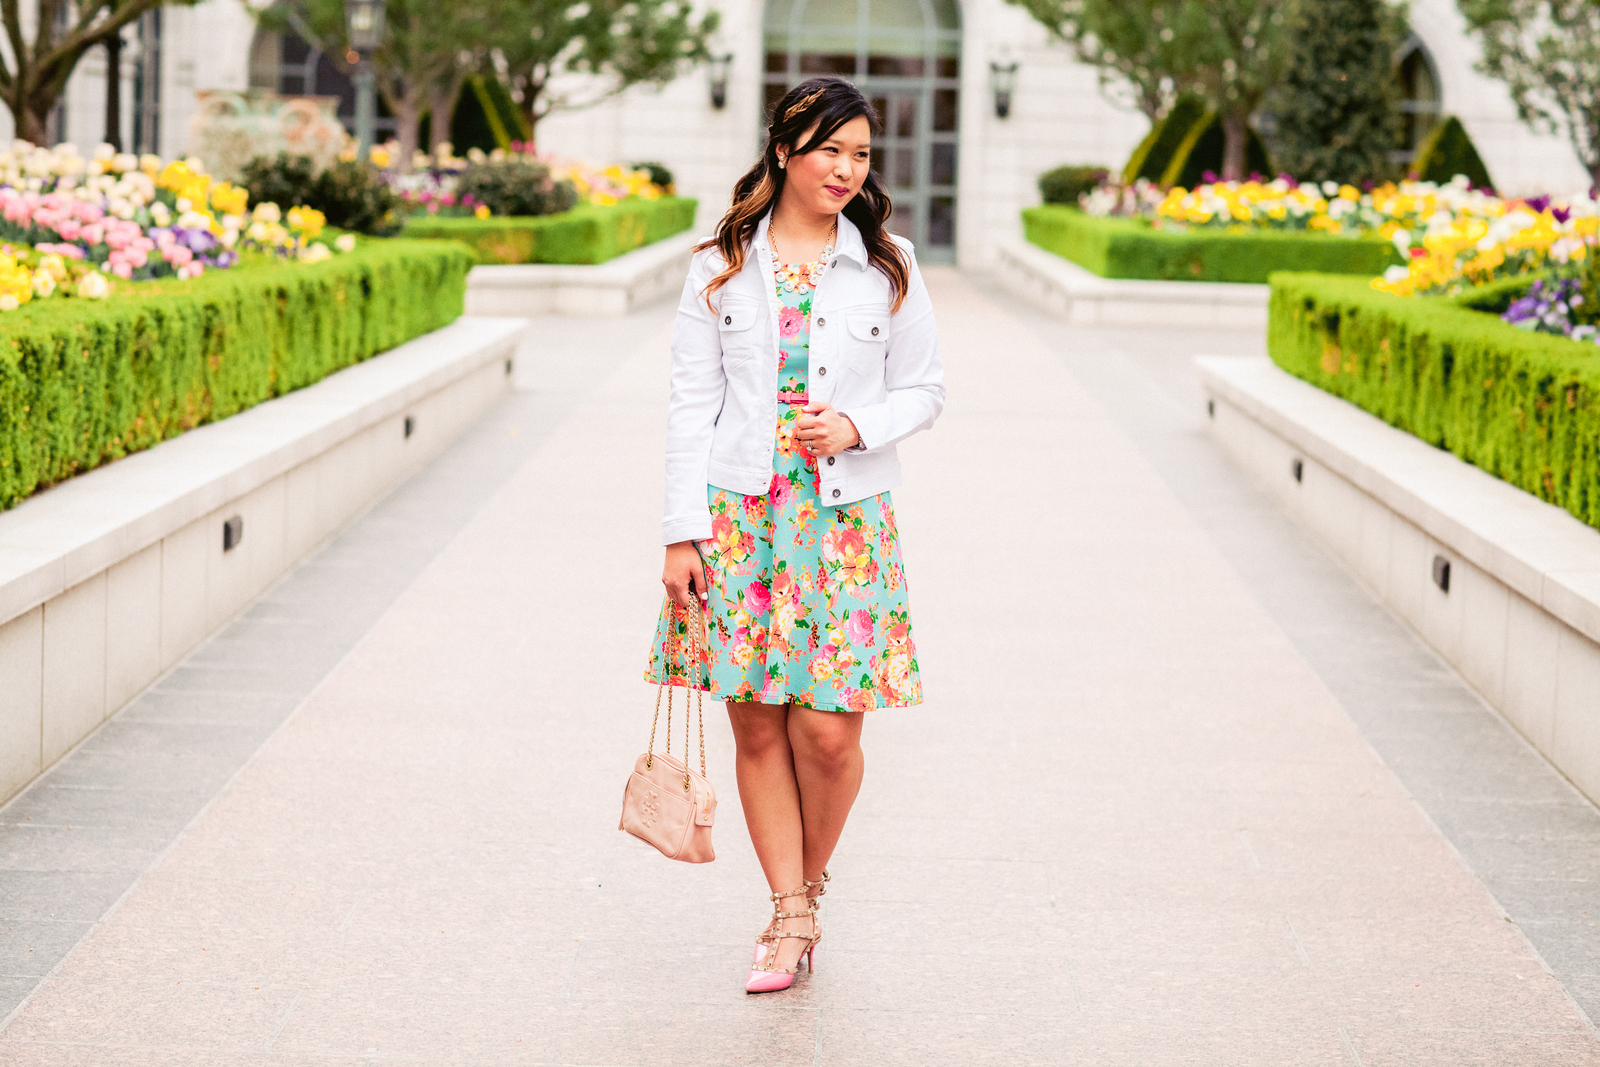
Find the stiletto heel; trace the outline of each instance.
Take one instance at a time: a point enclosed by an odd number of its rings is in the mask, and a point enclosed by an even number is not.
[[[821,938],[820,911],[818,900],[827,893],[827,883],[831,881],[831,875],[825,867],[819,880],[807,880],[803,883],[808,902],[813,911],[813,927],[818,942]],[[762,935],[758,937],[754,949],[752,962],[759,965],[766,951],[765,937],[776,931],[780,924],[780,919],[774,918]],[[818,890],[815,896],[811,896],[810,891],[814,886]]]
[[[801,955],[806,956],[809,970],[811,966],[811,955],[820,937],[816,927],[816,914],[815,903],[807,898],[806,890],[804,886],[799,889],[772,894],[770,898],[774,904],[773,920],[758,940],[757,957],[747,978],[746,993],[761,993],[779,991],[789,988],[794,983],[799,961],[791,968],[779,968],[761,965],[767,962],[776,963],[780,943],[786,939],[802,940],[808,942]],[[812,921],[812,930],[806,933],[783,931],[782,924],[785,919],[809,917]],[[796,897],[809,900],[805,911],[790,912],[782,910],[782,901]]]

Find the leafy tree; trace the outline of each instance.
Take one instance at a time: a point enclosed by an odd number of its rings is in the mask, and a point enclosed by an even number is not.
[[[1506,83],[1522,120],[1534,129],[1565,134],[1596,185],[1600,185],[1600,4],[1592,0],[1457,0],[1461,10],[1482,43],[1483,55],[1477,69]]]
[[[1279,125],[1273,148],[1275,163],[1300,179],[1346,182],[1381,181],[1394,169],[1387,156],[1399,139],[1398,88],[1392,65],[1405,28],[1403,12],[1384,0],[1320,0],[1300,4],[1287,26],[1287,61],[1283,80],[1271,97]]]
[[[709,58],[707,41],[721,20],[714,10],[695,22],[689,0],[499,0],[492,46],[507,73],[528,129],[536,134],[538,121],[554,111],[592,106],[640,83],[662,85],[676,77],[684,67]],[[554,81],[570,74],[595,74],[580,90],[570,92],[553,88]]]
[[[1292,0],[1194,0],[1185,7],[1202,9],[1189,24],[1188,38],[1197,44],[1190,84],[1219,113],[1224,133],[1222,175],[1225,181],[1245,178],[1250,116],[1282,78],[1287,48],[1287,16]],[[1203,24],[1204,30],[1193,29],[1195,23]],[[1325,0],[1309,0],[1315,5]]]
[[[385,38],[372,58],[376,87],[396,119],[401,169],[407,169],[419,143],[420,118],[427,109],[436,115],[450,116],[465,81],[486,58],[491,28],[502,0],[452,0],[444,18],[436,0],[387,0]],[[347,41],[343,0],[281,0],[256,15],[269,28],[292,31],[318,46],[345,74],[354,74],[355,66]],[[448,139],[449,121],[432,123],[434,144]]]
[[[0,48],[0,95],[11,112],[17,135],[40,145],[46,140],[46,121],[81,57],[91,48],[105,43],[144,13],[163,5],[164,0],[111,0],[73,4],[65,0],[37,0],[37,4],[16,0],[0,0],[0,17],[4,23],[6,48]],[[172,0],[190,6],[197,0]]]
[[[1097,67],[1103,83],[1125,82],[1141,110],[1153,117],[1162,113],[1180,91],[1193,90],[1220,115],[1224,134],[1223,178],[1231,180],[1245,176],[1249,117],[1281,77],[1285,61],[1286,15],[1293,0],[1010,0],[1027,9],[1055,35],[1073,46],[1079,58]]]
[[[1170,109],[1187,68],[1186,56],[1193,43],[1179,38],[1184,4],[1161,0],[1009,0],[1027,10],[1057,38],[1070,46],[1079,60],[1097,69],[1101,93],[1117,105],[1130,103],[1154,123]]]

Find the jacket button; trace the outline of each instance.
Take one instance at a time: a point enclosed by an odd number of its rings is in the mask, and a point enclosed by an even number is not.
[[[724,325],[731,325],[732,320],[730,316],[725,316],[724,321]]]
[[[877,337],[881,330],[877,327],[873,327],[871,331],[872,336]]]
[[[835,457],[829,456],[831,457],[827,457],[827,464],[831,466],[835,463]]]
[[[821,376],[825,376],[827,372],[827,367],[818,367],[818,374]]]
[[[834,489],[832,492],[832,496],[837,499],[841,495],[841,491],[838,489]]]
[[[825,326],[825,318],[819,318],[817,321],[817,326],[821,327]]]

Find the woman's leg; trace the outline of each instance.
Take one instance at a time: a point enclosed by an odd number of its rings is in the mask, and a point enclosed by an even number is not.
[[[786,706],[730,701],[727,705],[736,743],[737,782],[742,806],[752,841],[772,893],[803,886],[803,836],[800,797],[787,727],[789,710]],[[793,937],[779,941],[777,959],[763,962],[764,968],[776,970],[795,967],[806,942]],[[811,919],[805,916],[783,920],[783,930],[809,934]],[[781,900],[779,910],[786,912],[806,911],[805,896],[801,894]]]
[[[786,724],[787,706],[729,701],[727,705],[736,744],[736,772],[739,795],[752,842],[767,879],[774,892],[801,885],[803,835],[799,792]]]
[[[803,868],[805,879],[816,882],[830,859],[860,787],[864,771],[864,755],[859,743],[865,714],[829,712],[793,705],[787,720],[788,743],[793,755],[794,775],[798,785],[803,828]]]

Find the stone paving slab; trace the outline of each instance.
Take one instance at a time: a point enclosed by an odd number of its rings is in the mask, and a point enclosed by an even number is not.
[[[1359,1064],[1600,1064],[1600,1040],[1568,995],[1169,482],[1029,323],[948,270],[929,272],[950,365],[951,406],[938,428],[904,449],[911,481],[897,496],[928,704],[873,714],[866,730],[868,781],[834,863],[818,971],[786,995],[747,998],[741,972],[768,905],[735,802],[729,736],[720,713],[706,722],[711,775],[724,788],[715,865],[673,865],[615,830],[621,781],[646,736],[650,693],[639,677],[660,594],[656,529],[665,372],[662,332],[639,346],[448,542],[287,721],[0,1031],[0,1059],[9,1064],[323,1064],[355,1059],[442,1064]]]

